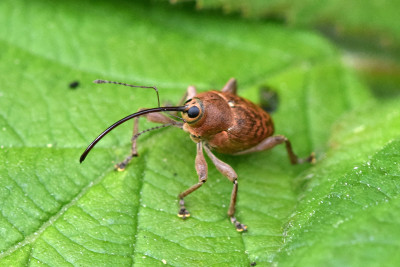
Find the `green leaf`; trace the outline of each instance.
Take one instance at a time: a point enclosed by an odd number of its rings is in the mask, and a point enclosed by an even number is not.
[[[107,85],[92,85],[91,81],[98,78],[128,82],[141,85],[157,85],[163,102],[177,103],[188,85],[193,84],[201,91],[222,87],[231,76],[239,80],[239,94],[257,102],[260,87],[269,86],[279,94],[279,106],[274,118],[277,133],[287,135],[299,155],[305,156],[314,150],[322,160],[333,123],[345,112],[366,103],[371,97],[365,87],[341,64],[338,52],[325,39],[306,31],[291,30],[259,22],[249,22],[196,13],[192,10],[172,8],[166,5],[143,2],[77,2],[60,3],[40,1],[1,1],[0,6],[0,22],[4,29],[0,33],[1,66],[0,115],[0,265],[141,265],[145,264],[196,265],[247,265],[251,262],[268,263],[276,259],[289,260],[279,254],[286,249],[282,231],[294,210],[298,209],[297,196],[303,192],[293,185],[293,180],[308,177],[308,165],[290,166],[283,146],[267,152],[238,157],[217,155],[233,167],[239,175],[240,188],[236,216],[250,227],[247,233],[237,233],[226,216],[232,185],[209,163],[209,181],[185,201],[193,216],[184,222],[176,216],[178,206],[176,195],[197,182],[194,166],[195,146],[188,135],[178,129],[165,129],[151,132],[139,139],[139,154],[124,172],[114,172],[113,165],[124,158],[130,150],[131,125],[127,124],[119,127],[98,144],[82,165],[78,163],[79,156],[91,140],[110,124],[142,107],[152,107],[157,104],[153,90]],[[69,84],[76,79],[81,84],[75,89],[69,88]],[[154,125],[143,121],[139,127],[145,129]],[[309,172],[318,171],[324,160]]]
[[[400,238],[399,226],[400,222],[399,204],[400,190],[400,135],[398,131],[400,124],[400,113],[398,109],[399,100],[384,103],[370,104],[347,115],[341,122],[336,125],[336,130],[331,141],[331,148],[328,152],[325,160],[320,163],[305,176],[309,181],[299,196],[298,204],[287,225],[285,243],[280,252],[274,260],[284,265],[321,266],[395,266],[400,259],[397,252]]]

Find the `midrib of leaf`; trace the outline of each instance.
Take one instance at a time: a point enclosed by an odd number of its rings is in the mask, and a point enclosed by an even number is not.
[[[60,210],[46,221],[42,225],[38,230],[31,234],[26,236],[23,240],[17,243],[17,244],[2,252],[0,252],[0,258],[6,257],[14,252],[19,249],[34,242],[37,238],[41,236],[42,233],[63,215],[69,208],[77,203],[86,193],[89,189],[96,185],[100,183],[109,172],[104,172],[104,173],[92,181],[91,181],[84,187],[80,190],[78,194],[74,197],[67,203],[61,206]]]
[[[145,172],[147,164],[147,153],[144,153],[144,156],[142,156],[144,164],[139,165],[139,168],[141,168],[140,173],[141,173],[139,181],[139,186],[137,192],[141,197],[141,194],[143,186],[143,180],[145,176]],[[142,203],[142,196],[141,198],[140,196],[138,204],[137,202],[138,209],[137,213],[134,219],[136,224],[135,235],[136,235],[140,232],[139,226],[140,228],[139,220],[139,216],[142,206],[141,201]],[[135,258],[137,253],[136,251],[138,238],[135,238],[134,241],[132,254],[131,259],[132,257],[132,266],[135,265]]]

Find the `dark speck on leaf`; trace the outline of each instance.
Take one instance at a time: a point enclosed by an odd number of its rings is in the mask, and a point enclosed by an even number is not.
[[[70,89],[76,89],[79,85],[79,81],[74,81],[70,83],[69,86]]]

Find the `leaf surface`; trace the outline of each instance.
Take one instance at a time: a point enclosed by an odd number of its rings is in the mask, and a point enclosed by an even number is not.
[[[398,210],[400,191],[399,179],[400,175],[400,136],[399,131],[400,113],[398,109],[399,100],[387,102],[371,104],[356,110],[345,116],[341,122],[337,124],[331,141],[331,148],[327,154],[327,158],[305,176],[309,180],[299,197],[297,206],[289,221],[285,230],[286,234],[285,243],[275,260],[283,265],[334,266],[342,265],[351,266],[391,266],[400,260],[396,252],[399,245],[399,214]],[[304,184],[304,180],[299,179],[297,184]]]
[[[287,243],[282,231],[290,218],[295,210],[303,211],[302,188],[293,185],[293,181],[300,181],[324,164],[323,158],[333,123],[347,111],[366,103],[371,97],[366,89],[341,63],[337,51],[323,38],[306,31],[290,30],[274,25],[201,14],[183,8],[177,10],[166,5],[141,2],[134,3],[82,2],[55,3],[46,1],[3,1],[0,5],[0,19],[5,30],[0,32],[0,69],[2,84],[0,91],[0,191],[0,265],[91,265],[95,266],[156,264],[185,265],[248,265],[253,262],[269,264],[273,261],[291,261],[283,253],[302,235],[294,228],[287,229],[288,236],[293,236],[293,243]],[[130,150],[131,123],[121,126],[99,143],[81,166],[78,162],[79,156],[94,137],[115,121],[143,107],[154,107],[157,102],[153,91],[119,86],[90,84],[92,80],[101,78],[143,85],[157,85],[163,102],[177,103],[188,85],[193,84],[201,91],[222,87],[230,77],[237,77],[239,84],[239,94],[257,102],[260,87],[269,86],[279,94],[279,108],[273,115],[277,133],[286,135],[292,142],[296,152],[303,157],[315,150],[321,162],[316,166],[290,166],[283,146],[270,151],[238,157],[217,155],[237,170],[240,186],[236,216],[250,227],[247,233],[237,233],[226,216],[232,185],[209,163],[209,182],[187,198],[187,206],[193,216],[184,222],[176,216],[178,208],[177,194],[197,182],[194,166],[195,145],[186,134],[178,129],[164,129],[148,133],[139,139],[139,155],[124,172],[114,172],[113,164],[123,159]],[[155,125],[142,120],[141,130]],[[80,81],[76,89],[68,88],[71,81]]]

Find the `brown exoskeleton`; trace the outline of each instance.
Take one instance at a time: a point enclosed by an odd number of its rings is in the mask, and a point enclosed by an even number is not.
[[[143,109],[122,119],[111,126],[102,133],[89,145],[80,158],[81,163],[97,142],[114,128],[128,120],[135,118],[134,125],[131,154],[123,161],[115,166],[119,170],[123,170],[133,157],[137,156],[136,143],[138,137],[143,133],[150,130],[168,126],[176,126],[189,133],[191,138],[197,145],[197,153],[195,161],[195,167],[200,181],[178,195],[180,208],[178,216],[182,218],[190,217],[190,213],[186,210],[184,202],[185,197],[203,185],[207,180],[207,164],[203,153],[203,149],[218,170],[233,183],[233,188],[228,213],[230,220],[235,226],[237,231],[245,231],[248,227],[235,219],[235,206],[237,197],[238,185],[237,174],[228,164],[218,159],[210,150],[222,153],[240,155],[270,149],[279,144],[285,143],[287,152],[291,163],[295,164],[314,161],[314,153],[304,159],[299,159],[293,151],[289,140],[284,135],[277,135],[273,136],[274,128],[272,120],[269,114],[253,103],[237,95],[236,79],[231,78],[221,91],[210,91],[197,94],[195,87],[189,85],[183,104],[175,107],[161,107],[158,99],[158,108]],[[140,132],[138,130],[138,116],[145,116],[149,121],[162,124],[163,125]],[[162,113],[169,111],[181,112],[182,117],[168,116]],[[94,83],[111,83],[128,85],[122,83],[98,80]],[[127,85],[133,87],[152,88],[158,93],[156,87],[137,86]],[[171,118],[180,118],[182,122]]]

